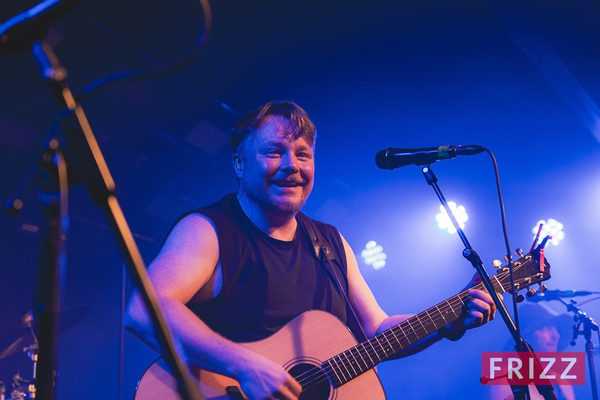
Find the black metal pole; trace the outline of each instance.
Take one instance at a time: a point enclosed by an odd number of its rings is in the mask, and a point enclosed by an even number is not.
[[[68,208],[67,204],[68,189],[66,165],[57,140],[53,139],[48,142],[47,148],[42,155],[39,181],[41,190],[40,197],[42,204],[42,219],[37,271],[34,314],[37,321],[39,351],[37,355],[38,361],[36,366],[35,377],[32,387],[37,398],[46,399],[54,399],[55,376],[58,342],[58,329],[65,270],[65,241],[68,225]]]
[[[480,258],[470,244],[458,222],[454,216],[438,184],[438,180],[429,165],[422,168],[422,172],[428,184],[432,187],[446,211],[465,247],[463,251],[463,256],[469,261],[476,270],[481,278],[484,285],[496,305],[499,312],[516,344],[516,348],[520,351],[528,353],[534,357],[537,368],[541,370],[538,359],[535,356],[529,344],[523,340],[519,334],[515,324],[495,290]],[[551,385],[538,386],[537,387],[540,394],[547,400],[556,400],[557,398]],[[524,399],[530,396],[527,386],[520,386],[510,386],[516,399]]]
[[[60,122],[63,128],[65,156],[69,163],[69,178],[75,181],[85,183],[95,203],[101,207],[112,227],[112,232],[127,261],[132,277],[138,286],[157,330],[158,338],[165,352],[164,356],[171,366],[177,379],[179,392],[184,399],[199,400],[203,399],[185,364],[181,360],[170,329],[165,319],[155,292],[147,274],[145,265],[115,194],[115,184],[82,107],[76,102],[66,82],[67,73],[48,44],[33,43],[33,53],[45,79],[55,97],[60,109],[67,110]],[[40,386],[38,399],[53,400],[54,375],[56,362],[58,311],[59,298],[57,288],[61,279],[58,266],[59,259],[64,260],[59,254],[58,238],[64,238],[57,231],[56,204],[51,202],[49,207],[50,239],[42,244],[40,257],[45,265],[40,267],[40,281],[47,279],[49,288],[40,292],[46,306],[40,316],[40,330],[44,339],[40,338],[40,358],[38,380]]]
[[[593,400],[599,400],[598,393],[594,355],[594,348],[592,340],[592,331],[599,332],[599,327],[594,318],[591,317],[585,312],[575,305],[578,304],[573,300],[567,303],[561,299],[559,299],[567,308],[567,310],[574,313],[574,317],[578,324],[574,326],[573,338],[571,345],[575,346],[575,341],[579,335],[583,335],[586,340],[585,346],[585,350],[587,358],[590,377],[590,382]],[[584,326],[582,330],[579,330],[580,326]]]

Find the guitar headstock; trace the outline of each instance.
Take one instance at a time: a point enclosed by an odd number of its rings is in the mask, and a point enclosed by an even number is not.
[[[536,292],[529,287],[535,284],[539,284],[551,278],[550,271],[551,267],[548,261],[542,254],[540,258],[540,247],[522,256],[513,262],[513,276],[515,287],[517,292],[523,289],[529,289],[528,295],[532,296]],[[507,265],[498,269],[498,273],[492,278],[492,282],[495,289],[498,293],[512,292],[509,269]]]

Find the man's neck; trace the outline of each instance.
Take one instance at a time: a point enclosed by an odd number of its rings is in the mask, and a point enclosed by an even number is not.
[[[267,211],[249,199],[247,195],[238,195],[238,200],[243,211],[250,220],[261,230],[274,239],[285,241],[291,241],[295,236],[297,228],[297,222],[295,218],[296,213],[288,213]]]

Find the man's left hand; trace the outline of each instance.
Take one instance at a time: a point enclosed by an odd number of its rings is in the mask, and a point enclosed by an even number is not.
[[[472,289],[467,292],[472,299],[466,306],[468,312],[462,322],[462,329],[469,329],[480,326],[494,319],[497,308],[488,292]]]
[[[465,306],[466,312],[464,316],[448,326],[448,330],[457,331],[469,329],[481,326],[494,319],[497,308],[490,294],[485,291],[474,289],[468,290],[468,295],[473,299]],[[476,272],[467,287],[471,287],[481,282],[482,280]],[[501,295],[499,299],[503,299]]]

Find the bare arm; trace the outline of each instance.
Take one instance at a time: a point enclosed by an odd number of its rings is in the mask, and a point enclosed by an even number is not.
[[[413,315],[399,315],[389,316],[382,310],[360,272],[355,255],[346,240],[342,236],[348,267],[349,298],[366,333],[369,338],[383,331],[404,321]],[[465,317],[451,324],[448,328],[452,330],[464,330],[479,326],[494,318],[496,308],[488,293],[477,290],[470,290],[469,295],[474,298],[468,305],[468,312]],[[418,352],[430,346],[442,337],[437,331],[397,354],[396,358],[404,357]]]
[[[283,399],[296,399],[301,390],[300,385],[277,364],[258,354],[217,334],[185,306],[187,302],[196,297],[206,299],[214,297],[219,286],[220,272],[218,267],[219,255],[217,234],[211,222],[200,214],[191,214],[179,222],[169,236],[162,250],[149,267],[148,272],[174,334],[182,344],[188,363],[235,379],[239,382],[242,389],[250,399],[263,399],[275,395]],[[160,353],[161,351],[152,323],[140,294],[135,290],[128,306],[124,322],[126,327]]]

